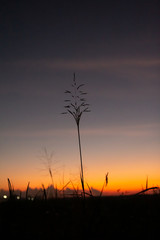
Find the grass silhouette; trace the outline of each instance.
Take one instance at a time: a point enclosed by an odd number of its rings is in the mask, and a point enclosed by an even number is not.
[[[14,188],[9,178],[7,179],[8,183],[9,195],[10,199],[13,199],[14,197]]]
[[[87,93],[82,91],[81,88],[85,85],[83,84],[77,85],[77,83],[75,77],[75,73],[74,73],[72,86],[72,90],[67,90],[66,89],[65,94],[67,94],[67,99],[65,99],[65,103],[67,103],[68,104],[64,106],[66,111],[61,114],[68,114],[68,113],[72,115],[75,121],[77,126],[78,139],[80,158],[80,168],[81,166],[80,176],[81,184],[83,192],[83,197],[85,198],[84,176],[83,166],[82,153],[81,141],[80,134],[80,121],[82,114],[86,112],[90,112],[88,103],[86,103],[86,99],[84,97]]]
[[[30,182],[29,181],[27,186],[26,193],[26,201],[28,199],[28,195]]]
[[[8,239],[17,238],[18,235],[22,239],[49,239],[53,238],[58,239],[100,239],[116,239],[120,238],[127,239],[137,239],[137,237],[141,239],[158,239],[157,231],[160,225],[160,191],[159,187],[148,187],[148,175],[146,181],[146,188],[137,194],[125,196],[102,196],[104,189],[108,184],[108,173],[106,174],[103,186],[99,196],[94,196],[92,189],[84,179],[83,164],[80,133],[80,120],[83,113],[90,111],[89,106],[83,96],[87,94],[81,90],[84,84],[77,85],[74,73],[72,91],[66,90],[65,93],[67,96],[64,114],[71,114],[75,120],[77,128],[81,170],[80,171],[80,177],[83,194],[79,194],[79,189],[75,186],[71,180],[66,183],[61,190],[58,190],[56,184],[54,187],[53,174],[51,166],[52,154],[49,154],[45,148],[43,158],[46,163],[47,170],[51,179],[53,188],[55,192],[55,197],[49,198],[47,195],[47,190],[43,183],[41,188],[32,199],[34,201],[29,201],[29,193],[30,181],[27,186],[25,198],[17,198],[12,183],[8,177],[9,200],[0,201],[0,228],[3,235]],[[64,190],[71,183],[74,192],[69,195],[72,197],[65,197]],[[155,191],[154,194],[143,194],[151,190]],[[86,183],[88,190],[85,190],[84,183]],[[62,198],[59,197],[62,191]],[[84,209],[84,201],[85,203],[85,212]],[[41,197],[37,196],[41,193]]]

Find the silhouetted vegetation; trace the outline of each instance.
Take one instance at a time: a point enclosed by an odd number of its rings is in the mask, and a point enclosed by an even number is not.
[[[8,184],[9,194],[10,199],[13,199],[14,197],[14,188],[9,178],[6,180],[8,180]]]
[[[157,239],[160,222],[160,191],[159,187],[148,187],[148,175],[146,181],[146,188],[136,194],[128,196],[110,196],[106,197],[102,196],[104,189],[108,184],[108,172],[105,176],[101,191],[97,191],[99,196],[94,195],[93,190],[84,179],[80,132],[80,121],[81,117],[84,112],[89,112],[89,105],[84,97],[87,94],[81,90],[84,84],[77,85],[74,74],[72,87],[72,91],[66,90],[67,96],[64,114],[68,113],[73,116],[77,126],[80,160],[80,179],[82,188],[82,192],[69,180],[59,191],[53,180],[53,174],[51,166],[52,154],[49,154],[45,148],[43,157],[45,161],[47,170],[52,181],[52,185],[46,189],[43,183],[41,187],[34,196],[30,197],[30,182],[28,182],[24,198],[21,197],[21,192],[17,197],[12,183],[8,177],[9,198],[5,195],[4,199],[0,204],[0,222],[1,234],[7,239],[11,238],[32,239],[93,239],[116,239],[120,238],[127,239]],[[49,197],[48,190],[54,191],[54,196]],[[153,194],[144,194],[152,189]],[[73,189],[66,189],[70,183]],[[88,190],[85,188],[84,183],[86,183]]]
[[[80,121],[82,114],[86,112],[90,112],[88,103],[86,103],[86,99],[84,97],[87,93],[81,90],[81,88],[85,85],[83,84],[77,85],[77,83],[75,77],[75,73],[74,75],[72,87],[72,90],[67,90],[66,89],[65,94],[67,94],[67,99],[65,99],[65,103],[68,104],[64,106],[66,110],[66,111],[61,114],[68,114],[68,113],[72,115],[75,121],[77,126],[78,138],[79,147],[80,157],[80,168],[81,166],[80,176],[81,184],[83,192],[83,196],[85,199],[84,175],[83,167],[82,154],[81,142],[80,133]]]
[[[158,239],[157,237],[160,221],[160,194],[155,194],[153,195],[126,196],[112,197],[88,197],[85,202],[86,206],[84,213],[82,205],[83,198],[66,198],[45,200],[39,200],[29,201],[23,200],[5,201],[0,204],[0,223],[2,231],[1,232],[7,239],[19,236],[23,239],[67,239],[65,238],[74,239],[82,239],[84,235],[86,239],[116,239],[120,237],[124,239]]]

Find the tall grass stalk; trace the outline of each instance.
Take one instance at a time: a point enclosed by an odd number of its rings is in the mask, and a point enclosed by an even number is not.
[[[27,186],[26,193],[26,201],[28,198],[28,194],[30,182],[29,181]]]
[[[80,157],[80,176],[81,184],[83,192],[83,197],[85,198],[84,178],[83,164],[82,155],[81,141],[80,132],[80,121],[81,117],[84,112],[90,112],[88,103],[86,103],[86,99],[84,97],[87,93],[82,91],[81,88],[85,85],[83,84],[77,85],[77,83],[75,77],[75,72],[74,74],[73,79],[72,89],[71,91],[67,90],[65,91],[65,95],[66,93],[68,97],[69,98],[65,99],[65,103],[67,103],[68,104],[64,106],[66,110],[66,112],[61,113],[64,114],[68,114],[68,113],[72,115],[75,121],[77,126],[78,140],[79,149]]]
[[[42,184],[42,188],[44,200],[46,201],[47,199],[47,194],[44,184]]]
[[[9,193],[10,199],[13,199],[14,197],[14,188],[12,184],[11,183],[10,179],[9,178],[7,179],[8,183]]]
[[[102,196],[104,189],[108,184],[108,173],[109,175],[108,171],[106,175],[105,174],[105,179],[102,189],[100,193],[100,198]]]

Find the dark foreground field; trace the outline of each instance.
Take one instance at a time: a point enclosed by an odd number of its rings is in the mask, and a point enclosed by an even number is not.
[[[71,198],[65,199],[54,199],[46,201],[39,200],[33,201],[18,200],[16,201],[5,201],[0,204],[0,221],[1,237],[8,239],[12,238],[17,239],[67,239],[120,239],[159,239],[160,219],[160,195],[146,195],[142,196],[134,196],[90,198],[86,199],[85,208],[82,199]]]

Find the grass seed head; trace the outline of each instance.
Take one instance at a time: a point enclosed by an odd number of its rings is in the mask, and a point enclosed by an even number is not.
[[[61,114],[67,114],[67,113],[71,114],[74,118],[77,124],[78,125],[80,121],[81,117],[84,112],[90,112],[89,108],[89,104],[85,102],[87,100],[80,95],[86,95],[87,93],[80,90],[84,85],[84,84],[77,85],[77,83],[75,78],[75,74],[74,72],[73,82],[71,86],[72,86],[72,90],[67,90],[66,89],[65,94],[67,94],[67,99],[64,100],[64,102],[68,104],[63,107],[67,110]]]

